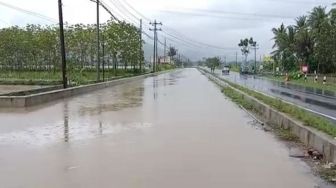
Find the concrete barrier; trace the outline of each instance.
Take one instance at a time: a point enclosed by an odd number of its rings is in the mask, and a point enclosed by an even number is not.
[[[275,127],[282,128],[289,130],[290,132],[298,137],[302,143],[309,147],[313,148],[322,154],[323,154],[325,161],[336,163],[336,139],[318,130],[311,127],[306,126],[301,122],[285,114],[274,109],[268,105],[229,85],[223,81],[216,77],[204,71],[200,70],[207,77],[221,87],[229,87],[236,91],[240,95],[247,101],[254,105],[254,108],[257,110],[254,113],[266,123],[271,126]]]
[[[126,78],[105,82],[94,84],[86,85],[75,87],[65,89],[61,89],[34,94],[29,95],[25,96],[0,96],[0,108],[17,108],[28,107],[37,105],[57,100],[82,94],[117,85],[146,78],[165,73],[169,72],[171,71],[165,71],[163,72],[147,74],[133,77]]]

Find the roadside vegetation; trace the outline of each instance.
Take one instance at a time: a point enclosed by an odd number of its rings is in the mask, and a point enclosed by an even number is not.
[[[314,80],[314,77],[307,77],[307,81],[304,80],[304,78],[296,79],[291,79],[287,82],[290,83],[303,86],[308,87],[319,89],[329,90],[332,91],[336,91],[336,77],[332,78],[328,77],[329,78],[326,83],[327,84],[323,84],[323,80],[319,79],[316,83]],[[275,76],[267,75],[266,78],[277,81],[285,81],[285,77],[283,76]]]
[[[240,71],[240,66],[238,65],[231,65],[230,67],[230,71],[237,72],[239,73]]]
[[[66,25],[65,30],[65,35],[67,59],[67,77],[70,82],[75,85],[97,81],[97,66],[98,57],[100,57],[100,81],[103,80],[103,69],[105,69],[105,80],[111,79],[144,73],[144,63],[143,42],[140,38],[140,31],[134,26],[125,22],[117,23],[109,20],[107,23],[101,24],[101,31],[100,54],[97,53],[97,40],[96,25],[92,24],[88,25],[79,24],[73,25]],[[32,84],[51,83],[58,83],[61,79],[61,66],[59,40],[59,30],[57,25],[46,26],[36,25],[28,25],[25,27],[20,27],[16,26],[0,29],[0,83],[21,83]]]
[[[233,87],[251,96],[281,112],[291,116],[292,117],[303,122],[307,126],[315,128],[333,137],[336,137],[336,126],[329,121],[323,118],[309,112],[298,107],[284,102],[278,99],[273,98],[254,91],[247,88],[231,82],[225,79],[219,78],[220,79],[228,84]],[[224,88],[223,92],[234,101],[240,104],[247,109],[252,110],[250,109],[259,110],[253,108],[250,104],[245,101],[243,97],[239,97],[239,93],[232,89]],[[210,73],[209,71],[205,70],[206,72]]]
[[[275,73],[275,67],[279,67],[281,72],[298,72],[303,65],[307,65],[309,68],[309,73],[315,73],[319,74],[336,73],[336,50],[335,46],[336,42],[336,10],[335,3],[331,9],[320,6],[313,8],[308,15],[303,15],[297,18],[294,25],[285,26],[283,23],[277,28],[273,28],[272,31],[274,34],[274,51],[272,54],[273,61],[267,67]]]

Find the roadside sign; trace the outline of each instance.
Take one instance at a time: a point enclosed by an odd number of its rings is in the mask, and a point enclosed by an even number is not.
[[[303,73],[307,73],[309,70],[308,66],[307,65],[303,65],[301,68],[301,69]]]

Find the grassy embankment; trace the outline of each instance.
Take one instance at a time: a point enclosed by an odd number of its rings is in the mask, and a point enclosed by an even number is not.
[[[255,107],[252,103],[247,100],[238,92],[234,89],[237,89],[254,97],[259,100],[284,113],[301,121],[306,125],[317,129],[335,138],[336,134],[336,126],[330,122],[322,118],[312,114],[304,110],[292,105],[290,105],[281,101],[264,95],[228,81],[224,80],[224,81],[234,88],[226,87],[222,88],[222,92],[234,102],[240,105],[247,110],[251,111],[255,113],[260,113]],[[322,178],[330,182],[335,184],[336,178],[336,166],[329,168],[323,167],[325,166],[321,164],[315,165],[316,171]],[[300,142],[298,137],[290,132],[291,131],[280,127],[274,127],[273,132],[282,140],[296,143]]]
[[[334,124],[327,120],[298,107],[284,102],[278,99],[273,98],[254,91],[239,85],[223,79],[222,80],[234,88],[239,90],[261,101],[275,109],[292,117],[304,123],[304,125],[315,128],[333,137],[336,137],[336,127]],[[258,109],[254,109],[254,105],[245,100],[243,96],[233,89],[229,87],[226,87],[221,91],[235,102],[241,105],[248,110],[258,112]]]
[[[312,77],[308,77],[306,82],[304,79],[305,78],[295,79],[290,79],[288,83],[290,83],[303,86],[308,87],[319,89],[323,89],[332,91],[336,91],[336,85],[335,78],[333,78],[330,80],[331,78],[327,78],[327,82],[324,86],[322,81],[321,76],[316,84],[314,81],[314,78]],[[285,77],[283,76],[266,76],[265,78],[272,80],[279,81],[285,81]]]
[[[62,77],[62,73],[59,71],[0,71],[0,84],[15,85],[57,85],[61,84]],[[97,74],[95,70],[69,70],[68,73],[68,80],[71,80],[71,85],[83,85],[91,83],[95,83],[97,78]],[[111,80],[115,79],[135,76],[147,73],[150,71],[144,72],[140,72],[137,70],[135,71],[132,69],[127,70],[121,69],[116,70],[118,71],[110,70],[105,71],[105,80]],[[175,66],[169,65],[163,65],[158,67],[158,71],[170,70],[175,68]],[[101,70],[100,74],[101,80],[103,77],[103,73]]]

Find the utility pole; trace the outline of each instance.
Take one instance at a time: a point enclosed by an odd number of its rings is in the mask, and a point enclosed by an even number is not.
[[[179,53],[178,56],[179,64],[180,62],[182,67],[183,67],[183,63],[181,61],[181,55]]]
[[[99,83],[100,79],[100,30],[99,26],[100,28],[99,13],[99,4],[100,6],[99,0],[97,0],[97,80]]]
[[[258,46],[256,42],[252,45],[255,53],[255,61],[254,74],[256,74],[257,66],[256,68],[257,60],[257,52],[256,54],[258,47]]]
[[[255,69],[254,73],[256,74],[257,68],[257,52],[256,54],[257,50],[257,46],[256,45],[254,49],[255,51]]]
[[[158,25],[162,25],[162,23],[161,22],[157,22],[155,19],[153,23],[151,21],[150,24],[155,28],[150,28],[150,31],[154,31],[154,45],[153,60],[153,72],[156,72],[157,68],[157,66],[156,68],[158,56],[157,49],[157,42],[158,38],[157,35],[157,31],[161,31],[162,30],[161,28],[157,28]]]
[[[67,69],[66,62],[66,58],[65,45],[64,36],[63,19],[62,0],[58,0],[59,17],[60,35],[61,51],[62,69],[62,75],[63,87],[64,89],[67,88],[67,84],[66,69]]]
[[[236,69],[238,66],[238,52],[236,52],[235,56],[236,54]]]
[[[140,19],[140,37],[139,46],[140,44],[139,49],[139,67],[141,73],[142,71],[142,62],[143,64],[142,59],[142,19]]]
[[[102,58],[103,56],[102,63],[103,77],[103,83],[105,80],[105,38],[103,33],[102,35]]]
[[[154,45],[153,60],[153,72],[156,72],[156,49],[157,51],[156,46],[156,31],[154,31]]]
[[[164,47],[164,61],[166,61],[166,38],[165,36]]]

